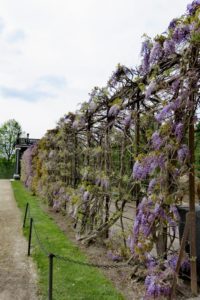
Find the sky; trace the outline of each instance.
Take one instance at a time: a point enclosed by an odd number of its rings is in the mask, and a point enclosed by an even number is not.
[[[182,15],[185,11],[189,0],[145,0],[141,1],[129,0],[0,0],[0,125],[7,120],[15,118],[21,125],[24,132],[30,133],[30,138],[41,138],[47,130],[55,127],[58,120],[65,114],[69,112],[74,112],[79,108],[81,103],[89,99],[89,94],[94,86],[104,87],[118,63],[131,67],[140,65],[140,52],[143,33],[152,37],[165,31],[171,19]]]

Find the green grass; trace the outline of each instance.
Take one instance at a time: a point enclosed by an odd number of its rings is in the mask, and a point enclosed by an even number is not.
[[[61,261],[54,257],[54,281],[53,300],[77,300],[81,299],[90,300],[121,300],[125,298],[115,289],[110,281],[98,270],[94,268]],[[55,223],[54,220],[45,213],[40,206],[41,200],[37,197],[31,195],[23,186],[20,182],[14,181],[12,185],[16,201],[22,212],[22,218],[24,214],[26,203],[29,203],[31,210],[31,216],[33,217],[39,236],[49,253],[54,253],[84,262],[87,262],[87,258],[64,234]],[[36,263],[39,275],[39,291],[42,296],[42,299],[47,299],[48,291],[48,259],[41,250],[36,240],[35,234],[33,234],[33,245],[31,249],[31,255]],[[24,231],[25,236],[28,237],[28,223]]]

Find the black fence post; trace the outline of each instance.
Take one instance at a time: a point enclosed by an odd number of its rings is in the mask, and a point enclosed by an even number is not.
[[[48,296],[48,300],[52,300],[53,298],[53,262],[54,254],[50,253],[48,257],[49,257],[49,285]]]
[[[29,207],[29,203],[26,203],[26,207],[25,212],[23,223],[23,228],[25,228],[27,215]]]
[[[30,224],[29,233],[28,248],[28,256],[30,256],[31,243],[32,233],[32,228],[33,220],[34,219],[30,218]]]

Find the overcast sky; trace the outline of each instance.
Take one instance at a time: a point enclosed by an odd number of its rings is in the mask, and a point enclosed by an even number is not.
[[[145,0],[141,1],[131,0],[0,0],[0,124],[9,119],[14,118],[21,124],[24,131],[29,132],[31,137],[40,138],[45,134],[46,130],[55,127],[57,121],[66,113],[77,109],[79,103],[88,100],[88,94],[94,86],[104,86],[118,63],[133,67],[139,64],[140,60],[141,37],[145,33],[153,37],[157,34],[165,31],[171,19],[179,16],[185,12],[189,0]]]

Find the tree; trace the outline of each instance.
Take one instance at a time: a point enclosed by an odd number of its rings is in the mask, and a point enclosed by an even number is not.
[[[4,123],[3,124],[0,128],[0,157],[8,162],[9,162],[12,160],[14,152],[14,145],[16,141],[18,135],[21,134],[22,128],[21,130],[21,126],[16,120],[12,119]]]

